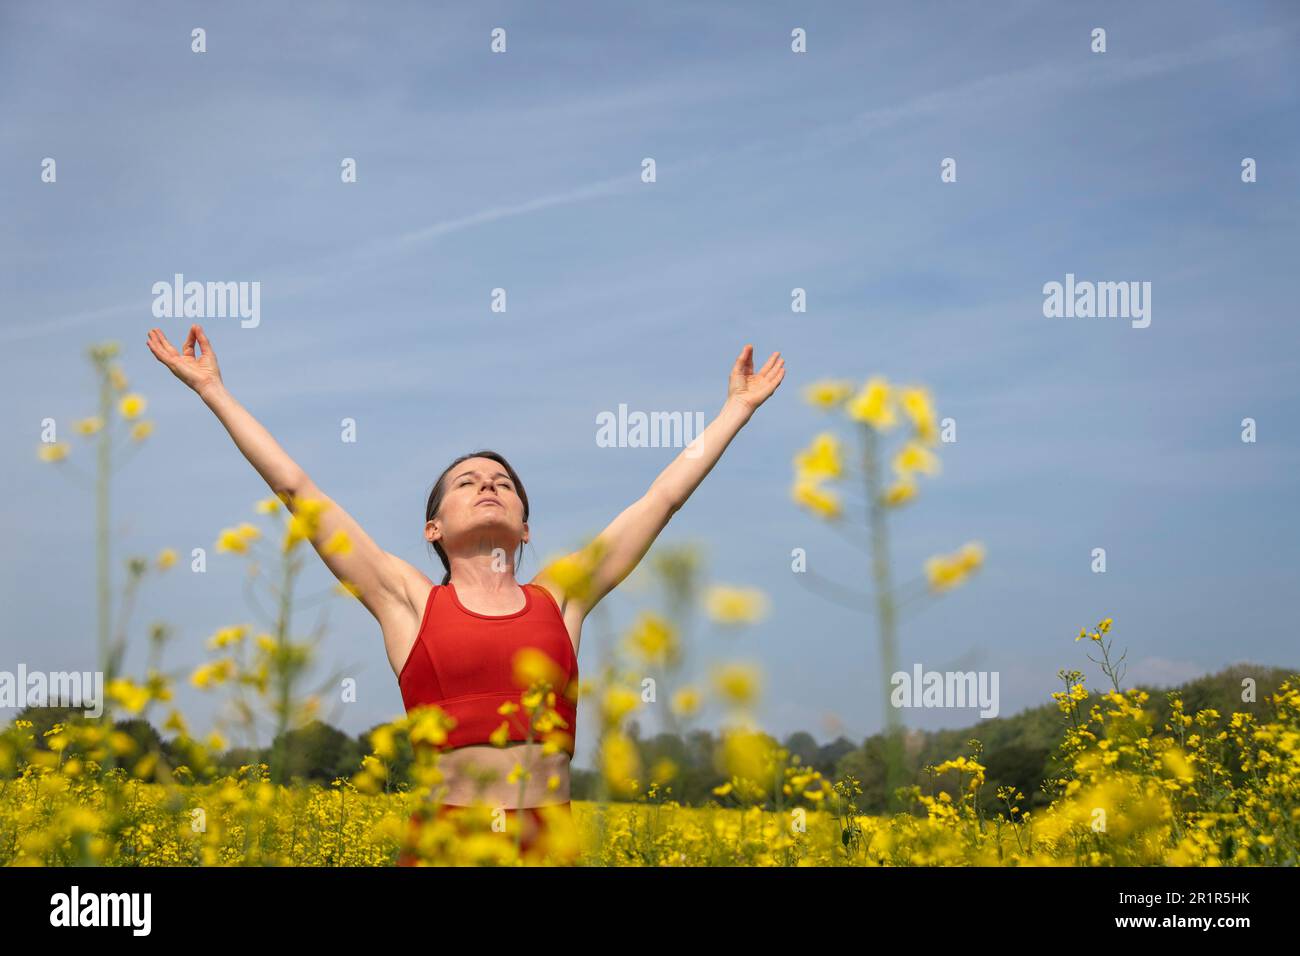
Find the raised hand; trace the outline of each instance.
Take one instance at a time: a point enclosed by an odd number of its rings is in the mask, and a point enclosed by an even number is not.
[[[221,376],[215,354],[201,326],[196,324],[190,327],[182,352],[178,352],[158,328],[151,329],[146,342],[154,356],[184,383],[200,394],[208,386],[221,384]],[[202,353],[196,357],[195,352],[196,341]]]
[[[784,376],[785,366],[779,351],[772,354],[756,374],[753,370],[753,346],[747,343],[742,350],[731,371],[728,392],[728,401],[734,401],[751,410],[757,409],[778,387]]]

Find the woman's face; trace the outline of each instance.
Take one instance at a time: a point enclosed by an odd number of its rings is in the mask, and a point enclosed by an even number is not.
[[[465,541],[473,545],[487,541],[511,551],[517,544],[528,540],[528,530],[523,518],[523,504],[514,482],[500,463],[490,458],[472,458],[458,464],[449,472],[444,484],[444,494],[435,518],[426,524],[426,537],[430,542],[438,540],[449,554],[454,544]]]

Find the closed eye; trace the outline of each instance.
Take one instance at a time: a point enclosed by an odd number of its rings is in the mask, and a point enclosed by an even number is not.
[[[462,487],[473,484],[475,483],[473,479],[466,479],[461,481],[457,485],[457,487]],[[513,487],[512,483],[507,480],[503,479],[499,482],[504,487],[512,489]]]

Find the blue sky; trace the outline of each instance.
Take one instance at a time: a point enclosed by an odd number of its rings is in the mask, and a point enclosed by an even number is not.
[[[206,319],[229,388],[379,543],[441,579],[420,532],[429,484],[453,457],[482,446],[503,451],[522,475],[533,505],[533,543],[519,577],[613,519],[670,462],[672,449],[597,447],[595,415],[618,408],[717,413],[740,346],[784,353],[788,376],[659,540],[703,544],[712,580],[764,589],[773,614],[744,635],[699,634],[694,659],[753,658],[767,673],[762,722],[771,732],[862,735],[881,728],[880,674],[870,618],[816,597],[790,573],[790,549],[804,547],[817,570],[848,585],[867,579],[861,552],[791,503],[791,456],[831,422],[800,400],[802,386],[825,377],[927,383],[959,439],[942,447],[943,471],[893,523],[897,574],[910,578],[929,555],[980,539],[989,561],[978,578],[903,622],[901,662],[999,671],[1003,715],[1048,701],[1058,667],[1091,668],[1073,634],[1110,615],[1134,680],[1175,683],[1238,661],[1296,666],[1290,594],[1297,588],[1298,345],[1293,282],[1300,194],[1300,12],[1288,3],[1008,4],[652,4],[467,4],[153,5],[128,18],[106,5],[7,3],[0,12],[0,172],[4,463],[1,669],[91,668],[94,648],[93,506],[87,494],[34,458],[42,418],[68,425],[94,410],[87,344],[116,338],[157,432],[117,478],[115,526],[128,552],[209,547],[207,575],[175,569],[143,593],[128,667],[140,670],[145,624],[163,618],[179,629],[168,662],[191,667],[215,629],[252,618],[241,596],[241,564],[211,550],[220,529],[246,519],[266,488],[212,415],[149,354],[143,339],[155,323],[178,343],[186,321],[153,319],[151,285],[172,276],[262,283],[261,325]],[[360,605],[337,603],[322,660],[358,679],[360,700],[330,714],[351,733],[401,713],[377,625]],[[1152,321],[1044,318],[1042,286],[1070,273],[1082,280],[1152,282]],[[968,726],[977,711],[905,711],[909,727]],[[607,605],[619,626],[648,598],[629,581]],[[206,730],[210,699],[184,688],[179,703]],[[594,675],[602,640],[589,621],[579,665]],[[586,765],[595,725],[582,715],[578,764]],[[488,52],[490,30],[507,28],[508,53]],[[313,559],[304,592],[333,581]],[[57,159],[58,184],[39,182],[42,158]],[[342,158],[358,160],[358,183],[340,183]],[[1108,573],[1090,572],[1092,548],[1107,548]],[[339,442],[342,418],[357,419],[359,441]],[[1258,183],[1240,182],[1242,157],[1258,161]],[[808,30],[808,53],[790,52],[792,28]],[[1089,52],[1092,28],[1107,29],[1107,53]],[[508,289],[508,313],[488,310],[496,286]],[[792,288],[807,288],[808,312],[790,312]],[[1240,442],[1240,420],[1257,419],[1258,442]],[[193,27],[206,29],[208,53],[189,51]],[[645,156],[656,158],[658,182],[639,181]],[[945,156],[958,162],[957,182],[939,182]]]

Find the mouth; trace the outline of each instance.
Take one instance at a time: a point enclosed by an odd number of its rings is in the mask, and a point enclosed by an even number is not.
[[[486,505],[491,505],[499,507],[503,507],[500,502],[495,499],[483,499],[475,503],[475,507]]]

